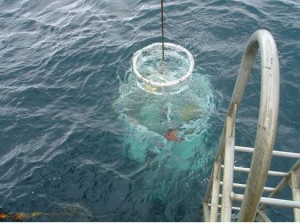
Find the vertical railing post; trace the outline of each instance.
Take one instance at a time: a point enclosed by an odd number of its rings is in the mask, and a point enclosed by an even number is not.
[[[295,171],[291,171],[291,177],[290,184],[292,192],[293,200],[296,201],[300,202],[300,169],[299,169]],[[300,209],[294,208],[294,221],[296,222],[300,222]]]
[[[221,163],[224,155],[225,139],[225,127],[223,127],[221,138],[219,144],[219,149],[217,153],[210,179],[209,183],[204,200],[205,206],[211,201],[211,206],[210,217],[209,221],[212,222],[216,222],[218,217],[218,212],[219,194],[220,188],[221,168]]]
[[[237,108],[235,103],[232,109],[229,110],[229,114],[227,117],[226,122],[225,143],[224,162],[223,181],[222,196],[221,217],[221,221],[224,222],[230,222],[232,217],[232,204],[231,193],[233,190],[233,185],[234,163],[234,158],[235,136],[235,124],[236,112]]]
[[[218,213],[219,207],[218,209],[219,201],[219,195],[220,185],[221,167],[221,157],[218,157],[220,158],[216,160],[214,164],[213,177],[212,193],[211,200],[211,209],[210,218],[210,222],[216,222],[218,218]]]

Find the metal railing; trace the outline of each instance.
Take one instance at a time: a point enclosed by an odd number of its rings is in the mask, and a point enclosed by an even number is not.
[[[270,198],[282,189],[285,184],[289,182],[293,173],[300,168],[296,164],[294,170],[287,173],[281,172],[269,171],[272,155],[284,156],[294,158],[300,158],[300,154],[276,151],[273,150],[277,128],[279,101],[279,63],[276,44],[271,33],[265,30],[258,30],[252,34],[245,50],[225,122],[220,140],[219,147],[214,164],[209,184],[204,200],[203,206],[205,221],[232,221],[232,210],[239,210],[238,221],[253,221],[258,214],[262,220],[268,221],[269,219],[263,210],[267,204],[273,205],[284,204],[290,207],[296,208],[300,208],[299,177],[299,171],[294,176],[294,186],[295,198],[299,202]],[[261,66],[261,92],[259,114],[256,134],[254,148],[235,146],[235,125],[236,115],[240,105],[250,73],[258,48],[260,48]],[[234,167],[234,157],[235,151],[253,152],[250,168]],[[282,182],[276,188],[266,187],[265,186],[268,175],[283,176]],[[233,183],[234,172],[248,172],[248,178],[246,184]],[[232,189],[237,187],[245,189],[244,195],[234,193]],[[232,207],[232,201],[241,201],[241,207]],[[262,197],[264,191],[272,192],[268,198]],[[219,193],[222,185],[222,194]],[[223,175],[223,181],[220,180]],[[300,210],[296,209],[297,213]],[[219,203],[221,198],[221,205]]]

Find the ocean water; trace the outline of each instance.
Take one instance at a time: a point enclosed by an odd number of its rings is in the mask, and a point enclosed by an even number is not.
[[[296,0],[259,1],[255,0],[237,1],[214,0],[210,1],[177,0],[165,2],[165,41],[181,45],[190,51],[195,59],[195,73],[209,89],[206,93],[210,95],[213,106],[205,120],[205,128],[187,142],[167,142],[162,131],[157,142],[148,132],[139,132],[133,124],[122,119],[122,108],[116,106],[128,77],[134,52],[152,43],[160,41],[160,1],[55,0],[51,1],[9,0],[0,0],[0,196],[0,213],[26,213],[25,221],[203,221],[201,202],[204,196],[218,142],[245,46],[252,33],[258,29],[267,29],[274,35],[279,53],[281,77],[280,84],[280,107],[278,131],[275,150],[299,152],[300,120],[300,75],[300,2]],[[237,130],[237,145],[253,146],[258,112],[260,86],[259,57],[256,62],[238,115]],[[276,221],[292,221],[292,212],[272,207],[267,213]],[[294,162],[275,159],[271,168],[287,171]],[[164,154],[149,149],[150,143],[157,146]],[[282,194],[282,198],[291,198],[288,191]],[[237,163],[244,161],[245,157],[237,157]]]

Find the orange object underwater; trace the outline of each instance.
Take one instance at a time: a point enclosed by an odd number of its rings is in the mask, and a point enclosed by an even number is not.
[[[171,129],[169,129],[166,134],[165,136],[167,140],[172,141],[181,141],[184,139],[179,138],[177,134],[177,130]]]

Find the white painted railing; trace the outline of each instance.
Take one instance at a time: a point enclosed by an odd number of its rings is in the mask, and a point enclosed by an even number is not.
[[[258,213],[265,220],[269,220],[263,211],[259,210],[259,204],[264,204],[261,208],[265,208],[265,204],[276,205],[282,204],[299,208],[300,202],[275,199],[262,198],[263,191],[271,191],[270,198],[283,187],[280,185],[275,188],[265,187],[266,182],[268,175],[282,176],[285,185],[292,174],[281,172],[269,171],[272,155],[282,156],[294,158],[300,158],[300,154],[294,153],[273,151],[277,128],[279,101],[279,80],[280,76],[279,67],[279,63],[276,44],[271,33],[265,30],[257,30],[250,38],[244,53],[241,65],[234,90],[219,144],[219,149],[216,156],[209,184],[203,204],[205,221],[232,221],[232,210],[239,210],[238,221],[242,222],[247,221],[253,221]],[[235,146],[235,125],[236,115],[239,108],[256,54],[260,47],[261,67],[261,89],[259,115],[254,148]],[[250,168],[246,168],[234,167],[234,151],[253,152],[252,160]],[[248,177],[247,184],[233,183],[234,172],[241,172],[249,172]],[[234,187],[240,187],[245,188],[244,195],[236,194],[232,191]],[[240,207],[232,207],[233,199],[242,202]],[[218,203],[221,194],[221,204]],[[222,194],[219,193],[222,186]],[[223,175],[223,181],[220,180]],[[297,195],[300,197],[299,191]],[[224,160],[224,165],[221,164]]]

